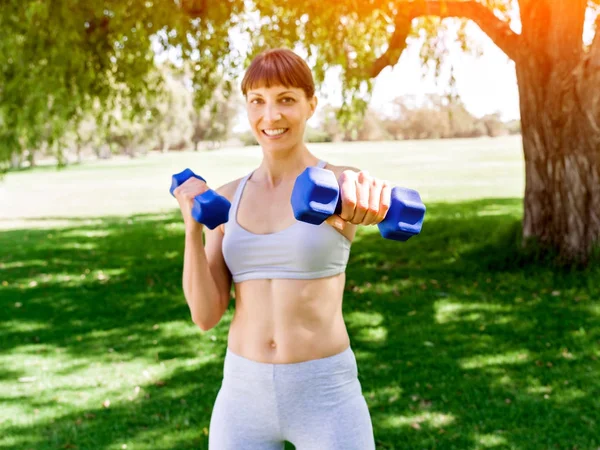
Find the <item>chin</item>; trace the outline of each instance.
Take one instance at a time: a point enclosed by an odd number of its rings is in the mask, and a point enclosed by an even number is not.
[[[281,152],[288,151],[296,146],[300,143],[289,139],[270,141],[272,140],[264,140],[262,139],[258,142],[265,151],[274,152]]]

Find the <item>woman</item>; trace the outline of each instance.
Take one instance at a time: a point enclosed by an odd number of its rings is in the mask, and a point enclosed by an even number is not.
[[[253,172],[216,190],[231,202],[228,222],[210,231],[191,219],[192,199],[208,189],[204,182],[192,177],[175,190],[185,223],[185,249],[183,273],[183,289],[194,322],[205,331],[217,325],[228,306],[232,280],[235,287],[235,312],[229,331],[223,382],[216,399],[210,423],[209,448],[216,450],[282,450],[287,439],[299,450],[367,450],[375,448],[371,420],[357,375],[357,366],[342,315],[345,269],[357,225],[371,225],[382,221],[389,207],[391,192],[388,184],[354,168],[332,165],[320,160],[309,151],[303,140],[306,123],[316,110],[317,102],[312,74],[306,63],[289,49],[276,49],[262,53],[253,60],[241,84],[252,131],[263,150],[263,161]],[[334,172],[340,184],[342,211],[319,226],[299,222],[294,217],[289,197],[297,177],[307,166],[321,166]]]

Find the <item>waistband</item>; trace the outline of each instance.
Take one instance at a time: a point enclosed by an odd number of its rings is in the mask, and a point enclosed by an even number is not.
[[[236,354],[228,348],[227,349],[224,364],[224,376],[256,380],[257,379],[272,380],[275,376],[296,379],[303,379],[320,377],[325,376],[329,377],[337,375],[350,375],[357,376],[357,364],[354,352],[350,346],[340,353],[328,357],[296,363],[280,363],[276,364],[259,362],[248,359]]]

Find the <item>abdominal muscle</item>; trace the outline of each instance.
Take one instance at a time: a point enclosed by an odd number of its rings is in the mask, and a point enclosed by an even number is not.
[[[345,279],[345,273],[330,277],[310,280],[274,279],[248,280],[235,285],[236,306],[228,337],[228,347],[233,353],[254,361],[273,364],[294,363],[323,358],[340,353],[348,347],[350,343],[342,312],[342,302]]]

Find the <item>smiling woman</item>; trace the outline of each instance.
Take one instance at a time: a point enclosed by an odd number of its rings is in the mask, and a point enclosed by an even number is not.
[[[389,207],[391,190],[388,184],[352,167],[331,165],[312,154],[304,142],[305,124],[316,111],[317,101],[312,74],[305,61],[288,49],[273,49],[265,52],[255,58],[246,72],[242,85],[250,127],[262,149],[263,158],[259,167],[241,178],[221,186],[216,191],[231,202],[228,221],[212,230],[206,230],[190,217],[193,198],[209,189],[205,182],[192,177],[174,190],[184,218],[186,237],[183,274],[183,289],[194,322],[205,331],[216,326],[228,307],[232,281],[235,288],[235,312],[229,331],[222,383],[212,413],[209,435],[209,449],[282,450],[286,441],[292,442],[298,450],[370,450],[375,448],[371,419],[358,377],[357,363],[342,314],[346,267],[357,225],[371,225],[382,221]],[[330,169],[338,180],[342,209],[318,226],[295,220],[290,200],[296,178],[310,166]]]
[[[259,143],[264,150],[271,151],[283,150],[296,151],[295,146],[303,144],[303,137],[306,125],[306,121],[312,117],[317,105],[314,82],[309,68],[303,60],[292,52],[274,50],[262,54],[255,58],[245,75],[242,82],[242,92],[247,100],[247,112],[250,125]],[[291,141],[295,144],[290,146]]]

